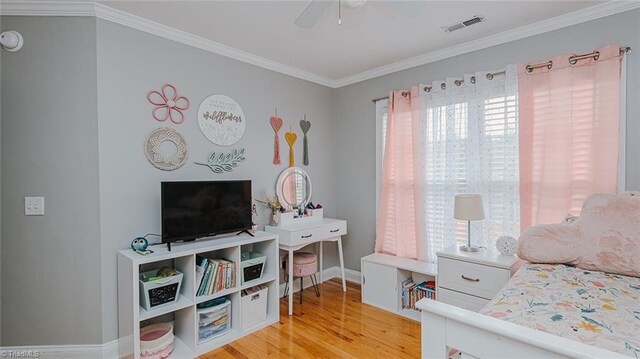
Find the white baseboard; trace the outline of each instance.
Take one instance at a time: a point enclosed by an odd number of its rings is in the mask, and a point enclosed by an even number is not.
[[[361,284],[361,272],[345,268],[345,278],[346,280],[354,283]],[[339,267],[336,267],[337,269],[339,271]]]
[[[33,358],[56,359],[109,359],[118,357],[118,339],[104,344],[66,345],[30,346],[22,346],[0,347],[0,358],[22,358],[26,359]],[[334,266],[323,270],[323,280],[326,281],[335,278],[340,278],[340,266]],[[345,269],[345,279],[350,282],[360,284],[361,280],[361,276],[360,272],[353,270]],[[313,285],[308,277],[303,279],[303,284],[305,289]],[[300,280],[294,280],[294,292],[300,291]],[[280,297],[284,296],[284,284],[280,284]]]
[[[0,357],[9,359],[12,358],[23,358],[27,359],[32,358],[59,359],[100,359],[117,358],[118,354],[118,339],[104,344],[67,345],[28,346],[0,347]]]
[[[323,282],[334,278],[340,278],[340,266],[334,266],[323,270]],[[345,277],[346,281],[355,283],[360,284],[361,280],[360,272],[348,269],[345,268]],[[303,285],[304,289],[311,287],[312,283],[309,277],[305,277],[303,280]],[[300,280],[296,278],[294,281],[293,290],[294,293],[300,291]],[[285,284],[281,282],[279,297],[283,297],[284,295]],[[319,280],[319,276],[316,276],[318,280]]]

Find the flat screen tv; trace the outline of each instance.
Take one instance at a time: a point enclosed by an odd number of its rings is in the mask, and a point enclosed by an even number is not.
[[[169,243],[179,241],[188,241],[228,233],[246,231],[252,227],[252,217],[251,206],[252,200],[251,181],[247,180],[239,181],[204,181],[182,182],[161,182],[162,243]]]

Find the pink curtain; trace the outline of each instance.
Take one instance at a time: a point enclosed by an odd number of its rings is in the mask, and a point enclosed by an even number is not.
[[[553,57],[551,69],[544,67],[528,72],[524,63],[518,67],[519,106],[521,229],[540,223],[558,223],[569,214],[578,215],[583,201],[588,195],[599,192],[615,193],[617,184],[619,144],[620,85],[621,58],[619,45],[609,45],[599,49],[599,58],[579,60],[574,66],[569,63],[569,54]]]
[[[390,92],[389,104],[381,189],[381,198],[378,216],[375,252],[422,260],[425,259],[425,250],[426,242],[423,236],[424,232],[422,228],[425,219],[420,215],[424,201],[421,191],[424,181],[420,168],[419,114],[420,110],[419,90],[417,86],[406,92]]]

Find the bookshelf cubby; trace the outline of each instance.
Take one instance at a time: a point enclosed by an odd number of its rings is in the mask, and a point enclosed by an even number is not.
[[[169,358],[182,358],[198,356],[269,325],[276,323],[279,319],[278,296],[279,292],[278,263],[278,238],[275,234],[258,231],[253,238],[246,234],[237,235],[233,234],[186,243],[173,243],[171,252],[164,246],[149,247],[155,252],[146,256],[140,255],[129,249],[118,251],[118,307],[119,329],[119,357],[140,358],[140,329],[148,324],[162,322],[173,322],[175,339],[174,345],[175,349]],[[184,274],[178,300],[173,303],[146,310],[140,305],[138,277],[141,272],[160,268],[168,265]],[[236,262],[235,286],[206,296],[196,296],[199,284],[196,282],[196,255],[212,259],[223,258]],[[201,344],[198,339],[197,304],[220,297],[227,297],[231,302],[231,331]],[[244,329],[241,324],[241,290],[257,285],[261,285],[268,288],[266,320]],[[249,250],[266,255],[266,260],[262,278],[241,285],[240,262],[240,252]]]
[[[413,309],[406,309],[402,307],[402,283],[408,279],[412,279],[414,283],[419,283],[427,281],[436,281],[437,273],[437,267],[435,263],[431,263],[405,258],[387,255],[379,253],[375,253],[361,258],[361,264],[362,302],[403,316],[418,321],[420,320],[420,312]]]

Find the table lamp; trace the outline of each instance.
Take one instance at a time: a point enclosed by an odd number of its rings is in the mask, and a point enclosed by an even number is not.
[[[454,213],[454,218],[460,220],[466,220],[468,223],[468,244],[460,246],[461,251],[475,252],[479,251],[480,247],[471,245],[471,231],[470,222],[473,220],[482,220],[485,218],[481,194],[461,194],[455,196]]]

